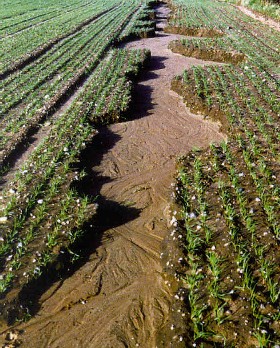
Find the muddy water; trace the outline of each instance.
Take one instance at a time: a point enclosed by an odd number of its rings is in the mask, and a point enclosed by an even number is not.
[[[91,152],[87,153],[85,159],[87,167],[92,176],[92,186],[84,188],[93,195],[100,191],[100,201],[102,208],[99,213],[101,217],[96,228],[103,232],[100,246],[88,245],[88,259],[69,277],[56,283],[40,297],[41,308],[35,317],[27,323],[17,327],[25,331],[20,337],[23,347],[78,347],[96,348],[115,347],[178,347],[177,343],[164,335],[164,328],[171,326],[170,315],[173,294],[165,280],[160,255],[162,251],[162,243],[168,233],[167,223],[172,181],[175,170],[175,160],[178,155],[185,153],[195,146],[206,147],[210,142],[220,141],[223,137],[217,124],[204,121],[201,117],[192,115],[177,95],[170,91],[170,82],[172,77],[191,65],[208,63],[174,54],[167,47],[170,41],[175,39],[179,36],[166,34],[160,30],[165,24],[168,10],[164,5],[157,8],[158,30],[156,37],[132,42],[126,47],[149,48],[152,54],[151,65],[136,87],[133,107],[129,116],[132,120],[101,129]]]

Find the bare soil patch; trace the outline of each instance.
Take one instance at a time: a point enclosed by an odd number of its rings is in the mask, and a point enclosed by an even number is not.
[[[201,116],[195,116],[188,110],[179,96],[170,90],[170,82],[173,77],[194,64],[206,65],[207,62],[174,54],[168,48],[169,42],[179,38],[179,35],[169,34],[158,31],[155,38],[137,40],[125,46],[129,48],[150,48],[152,55],[150,67],[143,75],[134,92],[134,103],[129,116],[133,120],[102,128],[91,149],[87,150],[82,159],[88,175],[86,184],[81,185],[80,190],[92,195],[100,194],[98,201],[100,205],[99,216],[92,230],[92,235],[83,246],[83,258],[76,268],[41,294],[33,294],[38,310],[36,315],[29,322],[16,326],[18,336],[14,342],[20,342],[22,347],[95,347],[151,347],[184,346],[176,336],[172,344],[174,333],[170,328],[173,323],[171,318],[172,300],[173,293],[171,283],[164,274],[161,258],[163,243],[168,234],[168,209],[175,166],[176,157],[187,152],[195,146],[206,147],[211,142],[220,142],[224,137],[217,124],[203,120]],[[158,29],[164,27],[169,10],[163,5],[157,9]],[[3,341],[7,342],[7,330],[3,335]]]

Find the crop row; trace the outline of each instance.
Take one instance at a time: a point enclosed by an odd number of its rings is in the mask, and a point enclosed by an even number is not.
[[[186,307],[192,322],[193,344],[203,347],[205,343],[217,346],[271,347],[280,340],[279,319],[280,288],[279,283],[280,203],[279,112],[279,84],[275,77],[278,72],[279,56],[276,52],[279,48],[279,33],[256,23],[228,5],[207,1],[192,4],[192,11],[188,10],[189,0],[173,2],[179,5],[181,18],[171,18],[177,26],[193,26],[190,18],[195,12],[200,19],[200,26],[212,30],[216,21],[219,30],[225,34],[222,38],[203,38],[185,39],[171,44],[171,48],[181,50],[187,55],[197,54],[198,59],[208,52],[208,59],[219,57],[225,52],[229,54],[235,51],[244,55],[244,60],[235,65],[193,67],[172,81],[172,88],[184,97],[184,101],[193,111],[218,120],[222,128],[229,135],[229,140],[219,145],[212,145],[207,151],[195,150],[180,160],[176,188],[176,199],[181,207],[176,228],[178,234],[183,236],[186,266],[183,277],[187,291]],[[204,20],[203,12],[209,17]]]
[[[155,32],[155,24],[153,20],[154,14],[153,10],[150,9],[150,2],[141,5],[138,9],[133,15],[130,21],[120,36],[120,41],[125,41],[133,38],[153,36]]]
[[[247,346],[251,344],[264,347],[279,341],[279,275],[277,267],[279,260],[279,248],[258,194],[254,189],[254,183],[242,152],[236,143],[228,142],[219,146],[215,145],[206,153],[195,151],[181,161],[177,184],[177,200],[182,206],[178,233],[183,234],[183,242],[185,246],[187,267],[185,275],[185,286],[188,290],[187,304],[193,324],[193,340],[197,344],[207,341],[219,343],[224,346]]]
[[[50,9],[57,8],[60,6],[71,7],[74,3],[79,4],[77,3],[82,3],[83,0],[79,0],[78,2],[70,1],[62,5],[58,5],[55,0],[46,0],[44,8],[42,8],[42,4],[38,0],[32,1],[26,1],[22,2],[22,0],[16,1],[5,1],[5,6],[3,6],[0,16],[3,26],[7,26],[7,23],[11,24],[16,23],[27,17],[28,19],[29,14],[34,12],[37,13],[46,12]]]
[[[234,67],[221,67],[196,68],[184,73],[181,82],[178,78],[173,81],[173,88],[184,96],[186,102],[193,110],[219,119],[231,135],[231,141],[220,146],[213,146],[209,154],[200,155],[195,152],[187,157],[180,172],[178,182],[179,191],[177,196],[185,208],[183,212],[187,250],[186,256],[190,267],[195,268],[187,272],[186,279],[187,287],[190,281],[188,272],[194,273],[197,268],[202,269],[200,287],[195,287],[205,295],[196,295],[194,304],[189,303],[191,310],[197,306],[202,310],[198,319],[194,319],[194,340],[205,339],[212,332],[213,340],[225,340],[233,344],[230,333],[239,331],[233,324],[239,316],[246,319],[248,330],[240,334],[239,339],[242,344],[250,345],[245,338],[255,337],[260,346],[268,346],[270,341],[277,342],[280,336],[278,310],[280,296],[279,275],[276,265],[279,261],[279,251],[280,231],[279,226],[280,206],[279,195],[280,191],[279,130],[279,107],[268,88],[255,87],[244,72]],[[205,290],[205,286],[212,291],[211,278],[206,283],[205,267],[213,267],[204,263],[214,251],[222,267],[234,269],[232,264],[236,263],[237,267],[236,271],[231,271],[232,275],[225,274],[218,282],[220,288],[215,296]],[[246,302],[247,315],[233,308],[245,306],[233,300],[236,296]],[[207,318],[214,319],[213,323],[219,324],[219,329],[204,319],[204,313]],[[225,287],[229,276],[232,288]],[[210,301],[210,305],[205,307],[201,304]],[[218,245],[222,242],[219,251],[215,251]],[[225,302],[229,294],[235,294]],[[195,256],[191,253],[194,246]],[[232,328],[227,332],[228,324]],[[202,328],[201,321],[206,323]],[[210,300],[214,296],[218,300]],[[191,293],[189,300],[193,300]],[[225,321],[224,329],[221,325]],[[215,308],[218,302],[219,308]]]
[[[54,4],[48,3],[42,8],[36,8],[29,11],[25,8],[25,12],[21,15],[17,17],[13,17],[6,19],[2,20],[1,24],[0,31],[1,38],[4,37],[13,35],[18,32],[29,28],[32,26],[40,25],[47,21],[50,21],[57,17],[62,16],[64,11],[67,12],[74,11],[84,4],[80,1],[80,3],[76,3],[58,4]]]
[[[193,3],[187,0],[181,1],[177,0],[173,2],[176,6],[170,19],[169,26],[166,30],[169,31],[174,28],[181,33],[185,32],[195,36],[219,36],[224,35],[222,39],[213,40],[193,39],[190,40],[184,39],[180,43],[186,48],[192,47],[201,48],[205,52],[205,46],[212,50],[219,49],[239,52],[247,57],[253,64],[261,67],[261,69],[265,69],[271,74],[279,72],[279,51],[280,33],[248,17],[235,8],[225,3],[210,1]],[[194,17],[196,21],[194,24]]]
[[[82,6],[74,11],[70,12],[65,11],[62,16],[56,18],[52,21],[43,23],[38,26],[31,27],[30,30],[22,31],[12,36],[10,36],[1,39],[1,45],[5,50],[1,56],[0,63],[1,64],[0,71],[2,72],[6,70],[12,62],[20,61],[24,57],[31,56],[33,51],[39,47],[46,45],[50,41],[55,40],[61,36],[69,35],[84,22],[96,17],[97,14],[115,6],[117,2],[112,0],[110,2],[106,2],[106,4],[99,2],[88,3],[87,9]]]
[[[0,219],[1,233],[0,251],[1,269],[0,290],[2,294],[1,315],[7,317],[11,308],[6,302],[5,296],[10,289],[14,289],[12,301],[16,299],[21,289],[33,279],[39,277],[46,268],[62,253],[71,253],[70,247],[74,242],[84,231],[85,222],[91,220],[96,210],[95,197],[82,196],[74,188],[73,183],[83,177],[84,173],[71,169],[79,157],[80,153],[92,139],[97,131],[93,128],[93,124],[107,123],[117,120],[121,114],[128,108],[130,101],[130,88],[131,84],[127,77],[136,74],[148,56],[148,51],[138,51],[113,50],[108,55],[96,68],[90,78],[69,109],[56,120],[49,135],[44,139],[30,156],[21,169],[17,171],[12,182],[1,192],[1,215]]]
[[[119,40],[119,36],[123,37],[127,27],[134,23],[138,19],[133,17],[134,12],[139,15],[142,15],[142,8],[137,12],[138,6],[133,7],[130,3],[121,7],[114,8],[94,21],[88,26],[72,36],[60,42],[40,58],[21,70],[11,75],[2,82],[3,92],[3,117],[0,121],[0,141],[1,161],[5,160],[31,129],[37,126],[40,121],[50,114],[60,100],[90,74],[106,50],[111,46],[113,42]]]
[[[267,193],[262,200],[269,201],[270,208],[264,207],[267,212],[271,209],[276,211],[268,217],[271,221],[273,215],[276,220],[271,227],[278,239],[280,236],[277,224],[277,216],[279,213],[278,201],[269,197],[270,195],[273,197],[277,194],[279,183],[272,183],[270,173],[278,169],[279,163],[279,123],[278,119],[279,111],[279,104],[275,98],[271,97],[271,91],[269,88],[261,89],[261,85],[257,90],[248,77],[242,70],[232,66],[221,68],[216,67],[200,68],[193,68],[190,72],[185,72],[181,81],[176,78],[173,82],[173,87],[178,91],[182,90],[186,100],[194,111],[200,110],[209,115],[220,119],[224,125],[227,124],[231,132],[235,129],[234,135],[231,136],[239,143],[240,147],[247,145],[250,149],[249,158],[254,163],[252,171],[255,172],[257,182],[263,182],[260,188],[256,187],[264,194]],[[190,97],[195,92],[194,98],[190,101]]]
[[[169,47],[174,53],[179,53],[186,56],[201,59],[214,61],[219,62],[227,62],[237,64],[246,61],[246,55],[236,50],[232,46],[231,48],[227,39],[223,38],[194,38],[190,39],[185,39],[177,40],[170,42]]]
[[[58,43],[68,38],[70,38],[76,34],[81,30],[89,25],[97,19],[98,17],[107,12],[114,7],[108,7],[104,10],[98,11],[98,7],[94,10],[97,10],[93,16],[86,20],[72,27],[71,29],[62,31],[59,34],[52,37],[48,40],[45,40],[45,36],[41,39],[43,40],[42,44],[38,45],[31,50],[29,49],[28,42],[23,44],[23,50],[26,50],[28,52],[20,54],[20,56],[4,62],[5,66],[1,71],[0,78],[4,79],[12,73],[22,68],[31,63],[36,59],[40,57],[51,49]],[[10,38],[8,36],[7,40],[8,42]],[[63,21],[63,17],[59,19]],[[29,29],[32,30],[32,27]]]
[[[6,78],[1,84],[3,88],[3,116],[11,109],[23,101],[25,101],[28,94],[37,89],[45,82],[48,81],[51,83],[51,78],[57,74],[62,73],[66,70],[73,70],[76,66],[70,63],[74,64],[77,62],[73,62],[73,56],[78,54],[81,50],[82,59],[87,52],[90,54],[91,52],[89,44],[90,40],[100,32],[108,22],[107,16],[102,16],[88,27],[82,30],[71,37],[58,44],[38,60],[19,71]],[[66,52],[72,50],[70,54],[66,54]],[[89,45],[88,51],[86,50]]]
[[[267,17],[274,18],[279,21],[280,15],[279,2],[276,0],[269,0],[265,1],[259,0],[250,0],[246,2],[246,6],[257,13],[263,14]],[[227,0],[227,2],[228,2],[239,5],[240,3],[239,1],[233,0]],[[244,4],[245,6],[245,1]]]
[[[196,5],[190,1],[179,0],[175,1],[172,1],[172,5],[173,5],[171,17],[169,19],[169,25],[172,27],[196,28],[204,28],[211,29],[209,28],[220,30],[222,29],[219,21],[216,21],[217,17],[216,7],[215,2],[207,1],[206,5],[199,1]],[[219,5],[223,7],[223,4]]]

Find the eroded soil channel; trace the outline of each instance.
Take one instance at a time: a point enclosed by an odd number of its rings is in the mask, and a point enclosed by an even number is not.
[[[172,292],[165,280],[160,256],[163,242],[168,233],[168,209],[176,159],[178,155],[187,153],[193,147],[206,147],[210,142],[221,141],[223,137],[219,130],[219,126],[190,113],[179,96],[169,90],[172,77],[192,65],[204,65],[209,63],[192,58],[187,58],[171,52],[168,48],[168,42],[178,39],[179,35],[165,34],[161,29],[166,23],[166,19],[169,10],[164,4],[156,9],[158,31],[154,38],[137,40],[125,46],[129,48],[149,48],[152,55],[150,66],[136,87],[133,106],[129,121],[102,128],[92,151],[88,151],[85,156],[86,165],[92,176],[92,186],[86,188],[87,192],[94,195],[98,190],[101,195],[100,202],[104,208],[100,210],[99,230],[103,232],[100,246],[88,245],[88,259],[69,277],[56,283],[41,296],[40,301],[41,308],[32,320],[16,328],[25,331],[20,335],[21,347],[79,347],[96,348],[115,347],[177,347],[176,342],[171,343],[171,337],[166,337],[164,327],[169,327],[172,297]]]

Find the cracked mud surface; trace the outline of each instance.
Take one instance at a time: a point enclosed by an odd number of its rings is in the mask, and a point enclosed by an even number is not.
[[[171,343],[171,339],[165,328],[170,326],[172,292],[165,282],[160,256],[162,249],[162,243],[168,233],[168,209],[175,166],[176,157],[187,152],[194,147],[206,147],[210,142],[221,141],[223,137],[217,124],[204,121],[201,117],[190,114],[180,97],[169,89],[172,77],[191,65],[208,63],[192,58],[187,58],[173,53],[167,48],[170,41],[178,38],[179,35],[164,34],[160,29],[165,25],[168,8],[162,5],[157,9],[158,29],[156,37],[135,41],[125,46],[129,48],[150,48],[152,55],[150,66],[136,86],[134,102],[129,121],[102,128],[96,139],[92,151],[87,152],[85,160],[92,177],[92,186],[85,189],[91,194],[100,193],[99,202],[102,208],[99,213],[100,218],[94,228],[101,232],[98,237],[93,233],[93,238],[101,239],[96,246],[94,241],[87,246],[87,260],[70,276],[52,285],[41,297],[39,301],[41,307],[37,314],[27,323],[18,325],[16,329],[25,331],[20,335],[21,347],[53,347],[81,348],[132,347],[177,347],[176,343]]]

